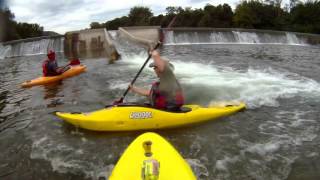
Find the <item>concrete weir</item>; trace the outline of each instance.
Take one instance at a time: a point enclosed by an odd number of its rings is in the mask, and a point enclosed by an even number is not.
[[[68,32],[65,35],[64,51],[67,56],[71,58],[82,57],[99,57],[104,56],[108,57],[111,61],[116,60],[118,59],[119,55],[112,41],[108,32],[105,28],[100,28],[102,29],[92,29],[76,31]]]
[[[119,32],[121,37],[128,39],[137,43],[140,43],[148,47],[154,47],[157,42],[159,41],[160,33],[160,26],[134,26],[132,27],[119,27]]]

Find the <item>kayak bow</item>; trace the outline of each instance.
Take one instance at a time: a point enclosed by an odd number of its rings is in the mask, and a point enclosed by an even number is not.
[[[196,178],[191,169],[189,165],[171,144],[159,135],[155,133],[149,133],[145,133],[136,138],[128,147],[124,152],[115,166],[109,178],[111,180],[142,180],[140,179],[149,180],[179,180],[177,179],[186,180],[195,180]]]

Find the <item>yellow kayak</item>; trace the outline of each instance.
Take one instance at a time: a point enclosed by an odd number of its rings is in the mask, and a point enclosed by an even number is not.
[[[183,105],[183,112],[172,112],[164,111],[148,107],[133,105],[124,105],[112,106],[97,111],[86,113],[70,113],[56,112],[56,115],[69,123],[82,128],[97,131],[125,131],[140,130],[153,129],[170,128],[188,125],[205,121],[207,121],[232,114],[245,108],[246,107],[244,103],[224,103],[223,105],[219,104],[214,105],[207,108],[196,105]]]
[[[114,168],[111,175],[110,174],[109,180],[196,180],[196,178],[187,162],[186,162],[170,143],[156,133],[152,133],[148,132],[150,133],[145,133],[136,138],[128,147],[122,155],[117,163]]]
[[[86,70],[86,66],[82,65],[78,65],[74,66],[70,66],[70,68],[66,71],[60,75],[55,76],[43,77],[44,76],[31,80],[27,81],[23,83],[22,82],[22,87],[30,87],[38,85],[43,85],[59,81],[63,79],[71,77],[79,74],[85,71]]]

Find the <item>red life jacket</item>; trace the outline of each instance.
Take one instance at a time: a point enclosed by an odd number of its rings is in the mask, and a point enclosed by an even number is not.
[[[160,92],[159,87],[160,82],[156,82],[152,84],[152,86],[150,96],[152,106],[158,109],[177,110],[184,104],[184,99],[183,94],[180,87],[175,93],[175,95],[174,99],[168,99],[168,98],[164,93]]]
[[[44,77],[47,76],[48,72],[47,67],[47,63],[48,65],[49,60],[45,60],[42,65],[43,75]]]

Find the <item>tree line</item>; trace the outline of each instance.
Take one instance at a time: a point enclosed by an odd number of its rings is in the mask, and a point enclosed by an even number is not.
[[[204,8],[194,9],[190,7],[174,7],[170,6],[166,8],[166,14],[161,14],[155,17],[152,12],[148,7],[138,6],[131,8],[129,14],[103,23],[93,22],[89,25],[91,29],[102,28],[106,28],[109,30],[115,30],[119,27],[128,26],[147,26],[154,25],[163,27],[167,27],[171,20],[176,16],[176,19],[173,27],[201,27],[224,28],[239,28],[262,29],[299,32],[320,34],[320,1],[316,0],[309,0],[305,2],[302,2],[298,0],[290,0],[290,3],[282,7],[282,0],[246,0],[239,2],[234,11],[232,9],[228,4],[224,4],[215,6],[210,4],[206,4]]]
[[[166,8],[166,13],[154,16],[149,7],[138,6],[131,8],[129,14],[103,23],[93,22],[89,25],[91,29],[102,28],[106,28],[109,30],[115,30],[119,27],[130,26],[156,26],[167,27],[171,20],[176,17],[173,27],[201,27],[224,28],[239,28],[262,29],[289,31],[320,34],[320,0],[307,0],[305,3],[298,0],[290,0],[290,3],[282,7],[282,0],[246,0],[240,1],[234,10],[227,4],[224,4],[215,6],[210,4],[205,5],[204,8],[194,9],[190,7],[176,7],[170,6]],[[14,14],[8,9],[0,8],[0,42],[40,36],[57,33],[51,32],[44,32],[43,27],[38,24],[21,23],[14,20]]]
[[[0,28],[1,26],[0,35],[0,42],[10,41],[12,40],[23,39],[33,37],[38,37],[43,35],[43,27],[37,24],[33,24],[16,22],[14,19],[14,15],[10,10],[6,8],[7,9],[0,9]]]

